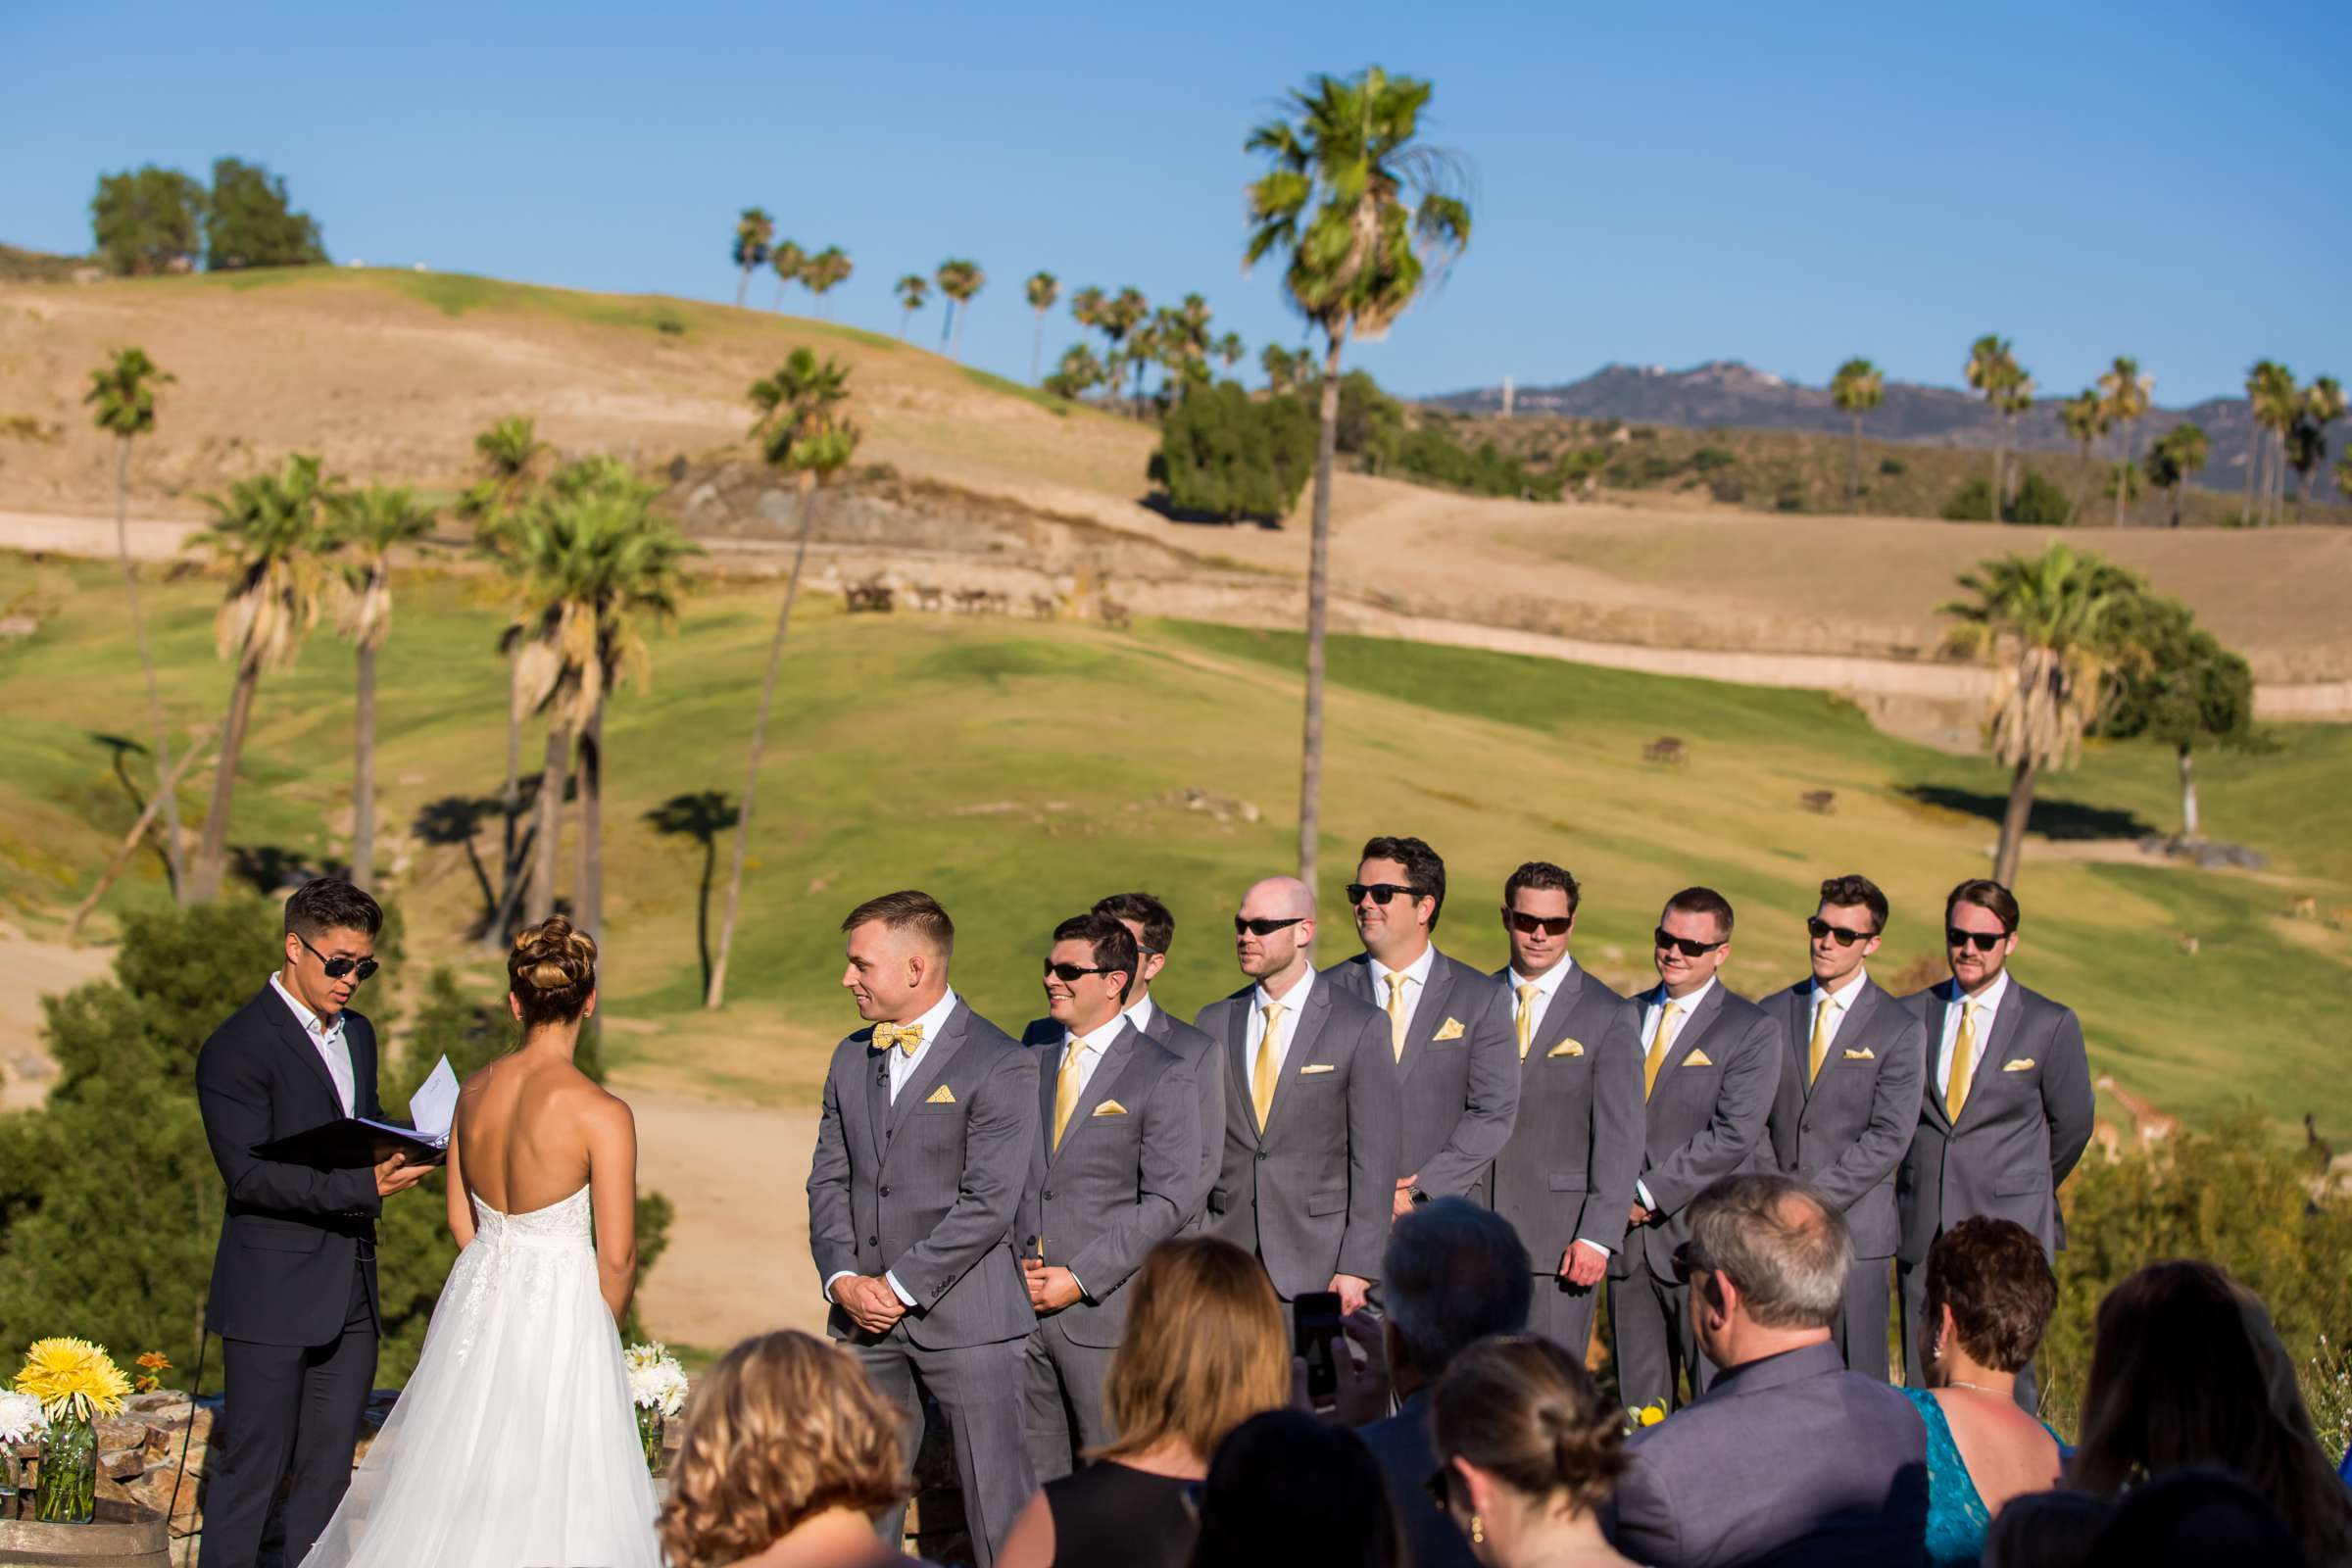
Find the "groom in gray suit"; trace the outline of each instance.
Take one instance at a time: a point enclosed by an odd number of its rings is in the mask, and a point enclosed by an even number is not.
[[[1033,1468],[1040,1483],[1070,1474],[1079,1448],[1100,1448],[1113,1439],[1102,1402],[1106,1371],[1124,1331],[1128,1300],[1124,1287],[1151,1248],[1176,1234],[1198,1175],[1198,1101],[1190,1066],[1146,1037],[1121,1011],[1138,954],[1127,926],[1109,915],[1089,913],[1059,923],[1043,968],[1049,1016],[1032,1023],[1025,1040],[1040,1055],[1040,1121],[1019,1214],[1023,1272],[1039,1322],[1026,1344],[1028,1431]]]
[[[1811,977],[1762,1003],[1780,1024],[1787,1050],[1768,1129],[1778,1168],[1811,1183],[1843,1210],[1855,1253],[1835,1337],[1848,1368],[1886,1381],[1888,1374],[1889,1274],[1898,1237],[1893,1176],[1917,1124],[1925,1047],[1918,1016],[1876,983],[1866,971],[1866,959],[1878,951],[1889,911],[1885,893],[1865,877],[1850,874],[1822,882],[1816,913],[1808,920]]]
[[[1366,842],[1348,894],[1364,951],[1330,971],[1334,986],[1385,1013],[1397,1073],[1402,1131],[1401,1165],[1391,1205],[1396,1214],[1434,1196],[1466,1196],[1484,1203],[1487,1169],[1511,1133],[1520,1092],[1508,1003],[1480,971],[1440,952],[1432,942],[1446,892],[1445,864],[1435,851],[1419,838],[1381,836]]]
[[[930,895],[909,890],[869,900],[846,917],[848,964],[842,980],[868,1024],[837,1046],[826,1079],[808,1191],[811,1250],[831,1311],[827,1332],[853,1348],[872,1386],[900,1408],[909,1484],[923,1425],[922,1396],[935,1397],[950,1427],[966,1518],[980,1568],[987,1568],[1034,1486],[1024,1439],[1023,1344],[1036,1321],[1011,1240],[1040,1116],[1036,1057],[966,1005],[949,986],[954,925]],[[903,1533],[904,1506],[877,1518],[878,1534],[895,1550]]]
[[[1317,974],[1308,957],[1315,930],[1312,896],[1302,882],[1288,876],[1265,879],[1250,888],[1235,918],[1237,959],[1251,985],[1202,1009],[1195,1023],[1218,1043],[1227,1095],[1226,1139],[1221,1174],[1209,1200],[1209,1230],[1259,1257],[1288,1315],[1298,1295],[1337,1292],[1344,1313],[1358,1311],[1381,1268],[1401,1156],[1397,1086],[1387,1018]]]
[[[2080,1021],[2071,1009],[2024,987],[2005,972],[2017,945],[2021,909],[2009,889],[1988,879],[1971,879],[1948,895],[1944,919],[1951,980],[1904,1000],[1922,1022],[1928,1062],[1916,1129],[1897,1175],[1898,1261],[1907,1383],[1920,1384],[1926,1258],[1936,1238],[1962,1220],[1980,1214],[2014,1220],[2034,1234],[2052,1256],[2066,1242],[2056,1192],[2084,1150],[2092,1133],[2095,1102]],[[2014,1394],[2022,1409],[2037,1411],[2037,1381],[2030,1364],[2017,1375]]]
[[[1125,1016],[1151,1040],[1183,1059],[1196,1079],[1201,1144],[1197,1183],[1185,1205],[1185,1232],[1201,1228],[1208,1194],[1215,1184],[1223,1154],[1226,1104],[1224,1076],[1213,1041],[1191,1023],[1179,1018],[1152,1001],[1151,987],[1167,962],[1174,933],[1174,918],[1162,901],[1146,891],[1107,896],[1096,902],[1092,912],[1110,915],[1128,928],[1138,944],[1137,968],[1129,990]]]

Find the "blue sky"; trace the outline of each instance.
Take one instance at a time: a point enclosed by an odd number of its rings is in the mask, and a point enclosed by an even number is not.
[[[2338,5],[1786,4],[1094,6],[1079,10],[588,1],[575,5],[52,5],[19,11],[0,60],[0,241],[82,250],[95,175],[153,160],[201,173],[221,153],[267,163],[323,225],[331,254],[600,289],[733,298],[725,248],[736,210],[760,202],[805,246],[843,245],[859,270],[833,298],[838,319],[895,331],[892,279],[968,254],[989,272],[964,339],[967,359],[1025,377],[1034,324],[1019,286],[1040,266],[1075,286],[1136,284],[1157,303],[1197,288],[1249,343],[1302,340],[1269,269],[1242,277],[1244,134],[1295,83],[1372,63],[1436,81],[1428,138],[1467,156],[1477,178],[1473,243],[1445,290],[1354,359],[1405,393],[1572,379],[1609,362],[1678,366],[1726,357],[1815,383],[1856,352],[1901,378],[1952,384],[1974,335],[1999,329],[2048,391],[2082,386],[2117,352],[2137,354],[2167,406],[2235,391],[2253,358],[2352,375],[2352,316],[2339,305],[2352,233]],[[1079,331],[1061,313],[1048,324],[1048,358]]]

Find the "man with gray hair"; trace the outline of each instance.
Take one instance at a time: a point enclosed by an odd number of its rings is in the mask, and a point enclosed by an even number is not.
[[[1619,1550],[1653,1568],[1706,1568],[1724,1564],[1854,1565],[1922,1561],[1928,1509],[1925,1428],[1904,1395],[1882,1381],[1846,1370],[1833,1336],[1853,1256],[1845,1215],[1816,1188],[1785,1175],[1740,1175],[1717,1182],[1689,1205],[1689,1239],[1676,1250],[1676,1271],[1689,1288],[1698,1346],[1721,1370],[1701,1398],[1632,1440],[1615,1502],[1613,1539]]]
[[[1396,1413],[1358,1429],[1378,1461],[1417,1568],[1469,1568],[1476,1563],[1467,1540],[1446,1511],[1434,1505],[1429,1481],[1442,1468],[1431,1442],[1427,1408],[1431,1390],[1453,1357],[1482,1337],[1522,1332],[1528,1323],[1533,1291],[1533,1265],[1511,1223],[1463,1198],[1446,1196],[1397,1217],[1382,1260],[1385,1312],[1381,1330],[1391,1389],[1398,1402]]]

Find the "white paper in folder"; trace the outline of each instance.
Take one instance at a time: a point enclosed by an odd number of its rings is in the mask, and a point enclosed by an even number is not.
[[[430,1140],[446,1143],[454,1122],[454,1116],[460,1093],[460,1085],[445,1055],[410,1101],[412,1123],[417,1134]]]

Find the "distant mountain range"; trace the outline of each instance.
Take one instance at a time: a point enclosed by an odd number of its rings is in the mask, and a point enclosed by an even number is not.
[[[1851,417],[1836,407],[1828,389],[1794,382],[1729,360],[1679,370],[1613,365],[1573,383],[1516,388],[1513,412],[1695,428],[1728,427],[1846,433]],[[1981,398],[1966,390],[1888,381],[1882,404],[1864,416],[1863,432],[1875,440],[1989,449],[2001,435],[2001,420]],[[2209,399],[2184,409],[2156,408],[2133,428],[2133,451],[2144,454],[2150,441],[2182,420],[2194,420],[2209,437],[2210,457],[2197,482],[2224,491],[2244,489],[2254,428],[2246,399]],[[2041,402],[2016,421],[2015,444],[2026,450],[2073,450],[2052,402]],[[1491,386],[1423,399],[1428,406],[1490,416],[1502,412],[1502,390]],[[2335,500],[2329,474],[2323,471],[2314,488],[2315,501]],[[2333,429],[2328,468],[2347,432]],[[2115,451],[2112,433],[2094,447],[2094,456]]]

